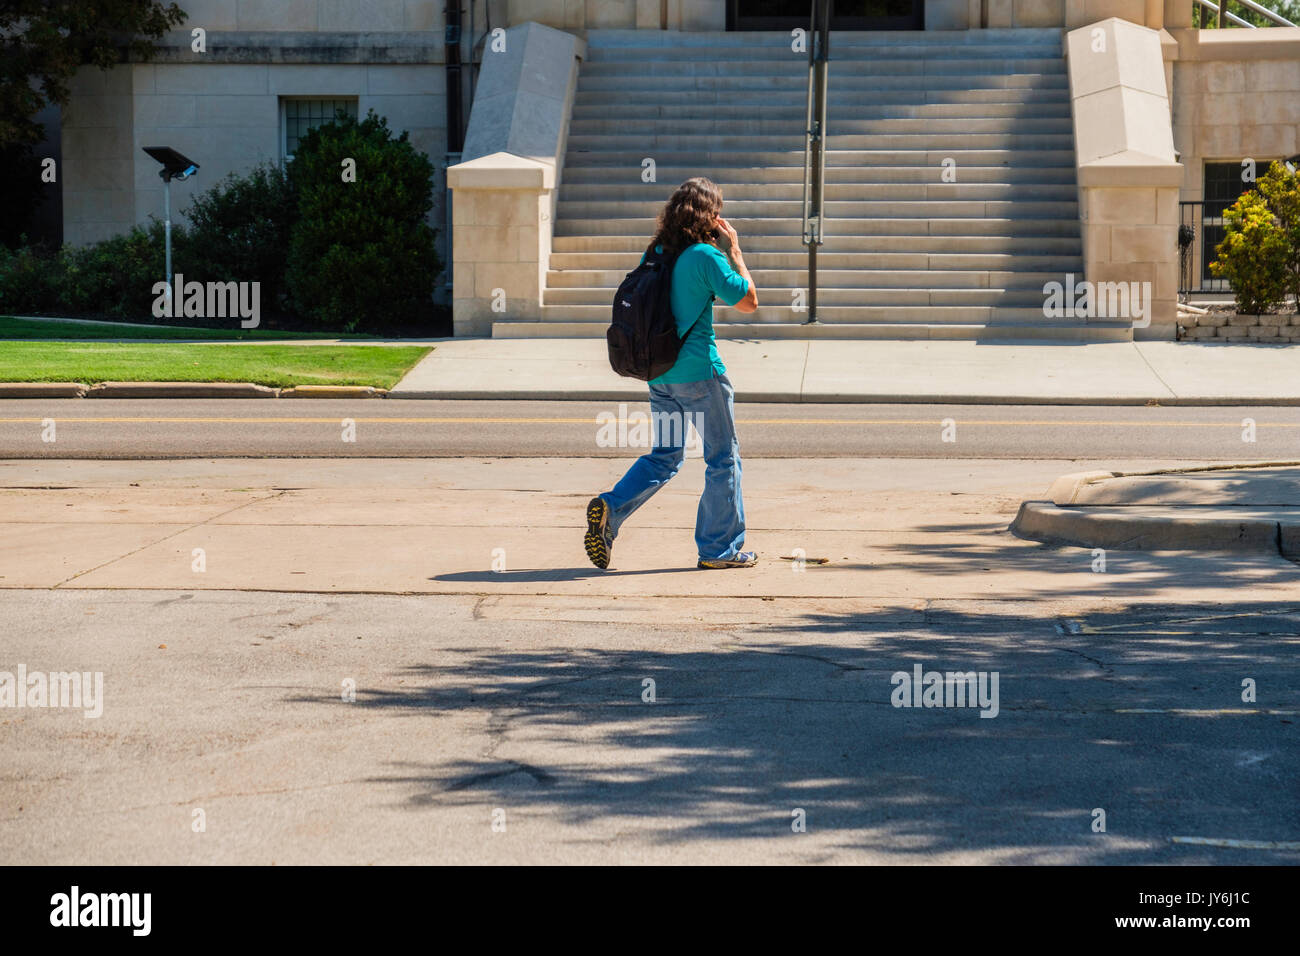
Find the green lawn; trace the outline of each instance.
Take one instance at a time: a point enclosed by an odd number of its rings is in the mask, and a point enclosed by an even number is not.
[[[368,340],[374,336],[327,332],[285,332],[256,329],[231,328],[227,329],[178,327],[161,325],[144,327],[128,325],[81,322],[47,321],[0,316],[0,340],[40,340],[63,339],[67,340],[140,339],[171,340],[176,339],[201,340],[327,339]]]
[[[92,384],[103,381],[167,381],[248,382],[281,387],[304,384],[361,385],[390,388],[431,349],[426,346],[335,345],[271,345],[69,342],[23,342],[0,342],[0,382],[35,382],[68,381]]]

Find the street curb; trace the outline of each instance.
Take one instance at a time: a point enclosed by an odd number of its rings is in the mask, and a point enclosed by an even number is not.
[[[1119,550],[1159,551],[1226,551],[1290,556],[1296,552],[1283,549],[1283,538],[1291,548],[1300,548],[1300,528],[1283,525],[1275,520],[1241,520],[1229,518],[1160,518],[1123,513],[1114,505],[1106,513],[1059,507],[1051,501],[1025,501],[1009,529],[1019,537],[1048,544]]]
[[[1095,482],[1120,477],[1127,477],[1124,473],[1100,470],[1096,471],[1073,473],[1064,475],[1056,479],[1048,489],[1047,498],[1053,503],[1059,506],[1070,505],[1077,502],[1080,491],[1086,486]]]
[[[0,383],[0,400],[19,399],[81,398],[86,394],[88,386],[81,383]]]
[[[280,393],[278,389],[250,383],[159,382],[103,382],[92,387],[84,393],[86,398],[190,398],[275,398]]]
[[[903,394],[890,393],[742,392],[738,390],[734,400],[738,403],[836,404],[1013,406],[1198,407],[1300,407],[1300,395],[1275,397],[1206,396],[1186,398],[1146,395],[1120,396],[1091,396],[991,395],[951,393]],[[402,389],[399,384],[385,397],[404,400],[533,401],[645,401],[645,390],[619,390],[610,388],[499,390],[475,389]]]
[[[313,398],[358,399],[385,398],[388,394],[387,390],[369,386],[301,385],[279,391],[279,398]]]
[[[1094,504],[1080,498],[1085,487],[1112,479],[1157,476],[1171,477],[1283,467],[1300,467],[1298,460],[1252,460],[1148,471],[1120,472],[1099,470],[1064,474],[1052,482],[1045,501],[1024,501],[1009,529],[1019,537],[1044,543],[1125,550],[1214,550],[1261,553],[1300,559],[1300,522],[1264,518],[1236,519],[1229,516],[1195,516],[1195,506],[1187,506],[1188,518],[1155,517],[1141,514],[1142,505]]]

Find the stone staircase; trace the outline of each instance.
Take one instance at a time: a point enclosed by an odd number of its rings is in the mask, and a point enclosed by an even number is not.
[[[750,316],[720,310],[714,325],[723,337],[1036,338],[1094,341],[1132,338],[1128,324],[1045,319],[1043,284],[1083,275],[1070,108],[1059,30],[1020,29],[947,32],[836,33],[832,36],[826,172],[826,241],[819,251],[819,326],[808,326],[791,304],[806,281],[807,252],[800,240],[807,55],[792,52],[788,33],[668,33],[649,31],[592,31],[580,73],[569,135],[540,322],[495,322],[493,336],[600,336],[608,323],[613,292],[645,247],[658,209],[675,184],[692,175],[707,175],[724,190],[724,215],[736,226],[759,291],[760,309]],[[655,160],[656,183],[642,182],[644,159]],[[956,182],[942,181],[945,159],[955,161]]]

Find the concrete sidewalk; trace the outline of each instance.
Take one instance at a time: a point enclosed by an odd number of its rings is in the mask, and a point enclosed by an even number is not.
[[[1295,596],[1300,568],[1276,554],[1160,553],[1112,554],[1106,574],[1093,573],[1088,549],[1041,546],[1007,530],[1022,501],[1035,498],[1063,471],[1060,463],[975,460],[811,459],[756,460],[745,472],[748,546],[762,555],[756,569],[698,572],[692,536],[704,465],[695,458],[622,529],[609,572],[595,570],[582,552],[583,510],[591,494],[614,483],[628,462],[618,459],[455,459],[44,461],[0,461],[0,588],[151,589],[474,595],[505,601],[553,598],[580,602],[593,621],[640,621],[663,612],[663,600],[694,597],[717,600],[716,613],[780,612],[794,606],[914,606],[932,600],[1160,603],[1222,600],[1285,600]],[[1172,464],[1116,461],[1113,467],[1135,472]]]
[[[1065,475],[1052,485],[1045,501],[1025,501],[1011,529],[1020,536],[1045,543],[1125,550],[1233,551],[1300,558],[1300,461],[1257,463],[1141,473],[1089,472]]]
[[[993,341],[723,340],[718,348],[741,401],[863,403],[1174,405],[1300,404],[1300,346],[1152,342],[1057,344]],[[393,398],[585,400],[638,400],[645,396],[645,384],[616,376],[609,368],[603,339],[491,339],[445,340],[390,391]]]

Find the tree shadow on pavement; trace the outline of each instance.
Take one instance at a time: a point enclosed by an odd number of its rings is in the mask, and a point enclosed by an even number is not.
[[[789,621],[681,633],[666,602],[662,629],[511,621],[513,650],[494,644],[438,650],[437,661],[399,672],[403,687],[358,691],[355,707],[422,720],[453,714],[481,719],[487,743],[479,756],[400,763],[372,778],[414,811],[454,806],[504,807],[516,822],[542,818],[567,824],[564,840],[584,843],[572,828],[600,822],[588,839],[608,844],[610,830],[665,847],[687,841],[793,840],[792,811],[804,809],[809,833],[830,834],[833,850],[869,851],[877,861],[920,862],[973,850],[1002,862],[1147,863],[1296,863],[1300,853],[1175,845],[1179,835],[1282,841],[1300,840],[1296,715],[1300,707],[1300,605],[1131,609],[1056,619],[1024,604],[997,611],[790,612]],[[998,673],[998,716],[984,719],[977,708],[894,707],[892,674],[928,670]],[[1258,679],[1259,702],[1242,703],[1242,679]],[[1107,832],[1092,832],[1094,808],[1106,810]],[[799,845],[763,844],[775,861]],[[655,701],[642,700],[652,679]],[[560,632],[564,647],[546,646]]]
[[[945,578],[964,578],[984,572],[1001,572],[1002,587],[986,596],[1005,599],[1058,598],[1134,598],[1168,593],[1171,588],[1196,589],[1196,599],[1212,600],[1217,592],[1235,592],[1244,587],[1283,584],[1300,588],[1300,566],[1278,554],[1217,551],[1156,552],[1110,548],[1104,552],[1104,571],[1094,571],[1098,552],[1086,547],[1042,543],[1018,537],[1004,526],[975,521],[966,525],[921,526],[907,539],[868,545],[868,561],[840,561],[828,566],[839,571],[900,571]],[[1064,575],[1069,575],[1070,588],[1060,586]],[[817,574],[819,569],[810,567],[806,573]]]

